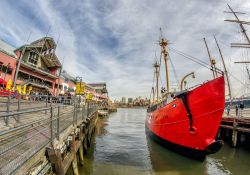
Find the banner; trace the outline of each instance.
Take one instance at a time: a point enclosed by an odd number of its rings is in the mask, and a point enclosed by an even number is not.
[[[76,94],[79,95],[84,95],[85,87],[85,83],[81,82],[77,82],[76,85]]]
[[[25,84],[22,89],[22,94],[26,95],[24,94],[26,94],[27,85]]]
[[[13,81],[9,80],[8,81],[6,85],[6,90],[11,90],[12,82]]]
[[[20,95],[22,93],[22,89],[20,85],[18,85],[17,84],[16,89]]]
[[[93,99],[93,95],[94,94],[91,93],[87,94],[86,99],[88,100],[92,100]]]

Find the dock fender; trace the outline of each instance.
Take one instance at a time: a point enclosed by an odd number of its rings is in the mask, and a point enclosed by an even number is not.
[[[221,140],[207,139],[206,142],[207,143],[206,150],[208,154],[212,154],[218,152],[224,144],[225,143]]]

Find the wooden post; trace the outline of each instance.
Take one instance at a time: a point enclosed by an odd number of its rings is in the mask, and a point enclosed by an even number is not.
[[[79,150],[79,151],[80,165],[83,166],[84,165],[83,152],[83,144],[81,143]]]
[[[72,162],[73,174],[75,175],[79,175],[78,168],[77,158],[75,155],[74,158]]]
[[[64,169],[63,165],[62,158],[60,151],[61,150],[53,150],[55,149],[51,147],[47,147],[46,150],[48,154],[50,162],[55,165],[55,171],[56,171],[55,173],[59,175],[65,175]]]
[[[238,132],[236,128],[237,127],[237,123],[236,119],[234,119],[233,124],[232,139],[232,146],[235,147],[237,146],[237,142]]]

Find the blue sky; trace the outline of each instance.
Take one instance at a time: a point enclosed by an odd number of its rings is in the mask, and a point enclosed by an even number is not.
[[[246,81],[242,72],[242,66],[231,64],[241,56],[248,56],[246,52],[242,55],[242,51],[230,48],[230,42],[240,41],[245,40],[239,36],[239,30],[237,25],[224,22],[224,19],[232,18],[231,15],[222,13],[227,9],[227,2],[237,11],[249,12],[250,3],[243,0],[231,1],[219,0],[178,0],[174,1],[166,0],[143,0],[139,1],[129,0],[76,0],[72,1],[62,0],[53,1],[46,0],[42,1],[36,0],[32,1],[26,0],[2,0],[0,8],[0,37],[6,41],[17,47],[28,42],[28,43],[46,35],[47,31],[49,30],[48,36],[54,37],[58,43],[57,54],[61,61],[64,59],[64,68],[73,75],[78,76],[82,76],[86,82],[107,82],[109,93],[112,99],[119,99],[123,96],[127,97],[148,96],[152,85],[153,73],[152,65],[155,58],[155,52],[159,58],[159,48],[156,43],[159,37],[159,28],[162,27],[164,36],[168,38],[171,43],[170,47],[187,53],[208,62],[208,58],[202,37],[206,37],[213,56],[215,57],[218,63],[218,67],[222,67],[219,57],[213,38],[214,33],[221,45],[230,72],[236,76],[242,81]],[[212,74],[206,69],[175,54],[170,52],[171,59],[174,64],[177,74],[179,80],[187,73],[194,71],[197,76],[196,80],[189,83],[190,85],[210,79]],[[232,84],[234,84],[234,96],[239,95],[240,84],[232,79]],[[172,67],[170,67],[170,83],[176,85],[176,82]],[[242,17],[250,20],[250,13]],[[165,85],[163,73],[161,79],[161,84]]]

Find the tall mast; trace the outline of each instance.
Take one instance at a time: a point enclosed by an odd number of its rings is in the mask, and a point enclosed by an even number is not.
[[[215,67],[215,61],[216,60],[212,59],[208,46],[205,38],[203,38],[205,44],[208,54],[210,62],[213,75],[213,78],[217,77],[217,73]]]
[[[238,47],[249,48],[250,42],[250,40],[246,32],[246,30],[244,26],[243,25],[243,24],[247,24],[249,25],[250,23],[245,21],[241,21],[237,15],[238,14],[244,14],[246,13],[238,12],[233,11],[233,10],[228,4],[228,6],[230,10],[230,12],[225,11],[227,12],[225,13],[232,13],[236,19],[237,20],[226,20],[224,21],[239,23],[239,25],[241,29],[244,36],[248,43],[246,44],[236,43],[232,43],[231,46],[234,47]]]
[[[152,91],[153,98],[152,103],[154,103],[155,97],[155,93],[154,88],[153,86],[151,91]]]
[[[232,11],[234,10],[230,7],[231,6],[227,4],[228,8],[230,9],[231,13],[233,13],[235,18],[237,19],[235,20],[224,20],[226,21],[239,23],[240,25],[240,29],[241,27],[242,32],[244,35],[248,43],[249,44],[250,44],[250,40],[248,36],[247,35],[245,27],[244,28],[243,24],[250,24],[248,22],[242,21],[239,19],[236,13],[239,13],[239,12]],[[241,13],[241,14],[245,14],[243,13]]]
[[[228,73],[226,68],[223,56],[220,48],[216,38],[214,34],[214,38],[219,52],[221,57],[224,69],[225,74],[227,79],[228,86],[229,94],[230,99],[232,99],[231,90],[229,79]]]
[[[155,69],[156,83],[156,103],[158,103],[159,99],[159,80],[158,82],[159,78],[159,65],[157,61],[156,61],[153,66]]]
[[[168,43],[168,39],[167,41],[164,37],[163,39],[161,28],[160,29],[161,35],[160,39],[159,44],[161,47],[164,60],[165,64],[166,78],[166,92],[168,93],[170,89],[169,81],[168,68],[168,53],[167,49]]]

